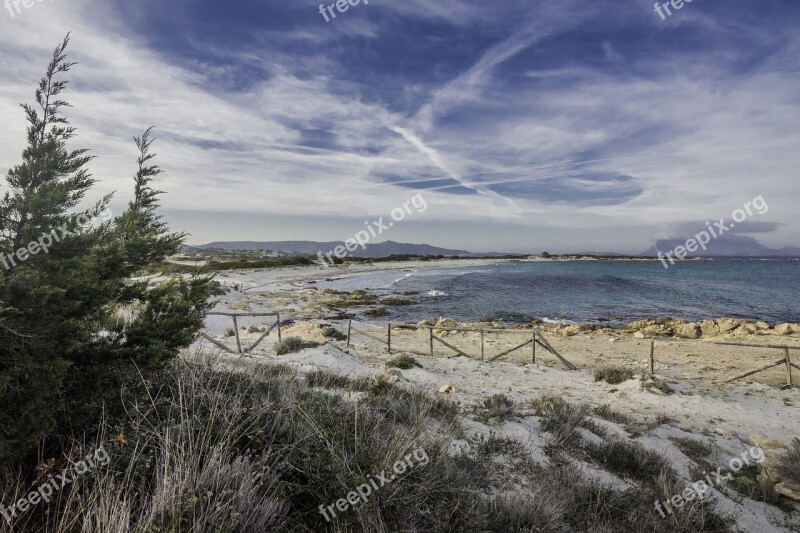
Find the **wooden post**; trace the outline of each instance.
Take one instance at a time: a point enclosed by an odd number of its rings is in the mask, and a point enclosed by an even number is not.
[[[349,320],[348,322],[347,339],[346,350],[349,350],[351,339],[351,334],[352,320]]]
[[[429,333],[430,353],[431,357],[435,356],[434,355],[433,331],[433,329],[429,327]]]
[[[390,354],[392,354],[391,341],[391,332],[392,328],[391,324],[388,324],[388,334],[387,338],[388,352]]]
[[[237,344],[238,353],[242,353],[242,349],[241,344],[239,333],[237,317],[233,315],[233,319],[235,335]]]
[[[484,361],[485,359],[485,343],[484,332],[481,328],[480,334],[481,344],[481,360]]]
[[[532,337],[532,363],[535,364],[536,362],[536,334],[537,333],[533,332]]]
[[[654,340],[655,339],[651,340],[650,353],[650,374],[654,376],[654,366],[655,362],[654,357]]]
[[[281,325],[280,314],[276,314],[277,319],[277,323],[278,337],[279,343],[282,342],[282,336]]]
[[[792,366],[790,356],[790,352],[788,346],[785,346],[784,349],[786,361],[787,385],[791,387],[793,385],[792,372]]]

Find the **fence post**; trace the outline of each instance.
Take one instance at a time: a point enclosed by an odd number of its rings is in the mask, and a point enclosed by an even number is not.
[[[391,324],[388,324],[388,334],[387,338],[388,352],[390,354],[392,354],[391,341],[391,332],[392,328]]]
[[[242,349],[241,344],[239,333],[237,317],[235,315],[231,318],[233,318],[234,328],[237,345],[238,353],[242,353]]]
[[[531,341],[532,349],[532,363],[535,364],[536,362],[536,334],[534,331],[532,334],[532,343]]]
[[[433,331],[433,330],[430,326],[429,329],[429,333],[430,353],[431,357],[435,356],[434,355]]]
[[[279,343],[282,342],[281,322],[280,318],[280,314],[276,314],[277,318],[277,323],[278,337]]]
[[[481,346],[481,360],[484,361],[485,359],[485,347],[484,332],[482,328],[480,332]]]
[[[790,387],[793,385],[792,372],[792,368],[790,356],[790,352],[788,346],[784,346],[784,350],[786,358],[787,385]]]
[[[351,332],[352,320],[349,320],[348,322],[347,339],[346,350],[349,350],[351,338]]]
[[[655,364],[654,357],[654,339],[651,339],[650,352],[650,374],[654,376],[654,362]]]

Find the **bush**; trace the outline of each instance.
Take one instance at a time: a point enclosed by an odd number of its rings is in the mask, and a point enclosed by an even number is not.
[[[298,337],[287,337],[276,345],[275,352],[278,355],[284,355],[301,351],[305,349],[318,347],[320,344],[313,341],[306,341]]]
[[[800,439],[795,438],[792,443],[786,455],[782,457],[776,466],[777,473],[781,476],[782,480],[796,485],[800,485]]]
[[[322,333],[324,337],[328,338],[332,338],[339,341],[347,339],[347,335],[340,332],[333,327],[328,326],[323,328],[323,332]]]
[[[508,420],[514,417],[514,410],[513,401],[504,395],[502,394],[496,394],[488,398],[485,399],[482,406],[484,411],[483,415],[484,418],[500,420]]]
[[[414,357],[407,355],[399,355],[385,363],[385,366],[407,370],[416,367],[422,368],[422,366]]]
[[[605,381],[610,384],[619,384],[634,378],[636,374],[632,369],[624,367],[614,366],[606,366],[595,371],[595,381]]]

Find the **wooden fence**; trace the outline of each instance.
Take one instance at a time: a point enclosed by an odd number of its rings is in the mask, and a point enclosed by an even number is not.
[[[233,329],[235,334],[237,351],[235,352],[220,342],[205,333],[199,333],[198,337],[201,337],[229,353],[237,353],[241,354],[250,352],[254,349],[277,327],[278,339],[280,343],[282,339],[280,314],[276,313],[236,313],[214,312],[209,312],[208,316],[227,316],[232,318],[233,324]],[[276,321],[252,344],[243,350],[239,331],[238,318],[245,317],[270,317],[272,316],[276,317]]]
[[[761,345],[741,343],[715,343],[720,345],[737,346],[768,349],[778,349],[783,351],[784,357],[780,360],[762,367],[737,376],[726,381],[729,383],[770,369],[778,366],[785,365],[786,373],[787,386],[792,387],[793,385],[792,366],[800,371],[800,366],[791,362],[791,357],[790,350],[796,350],[800,348],[795,347],[791,347],[787,345]]]
[[[407,348],[397,349],[397,345],[392,343],[393,335],[393,330],[420,330],[417,325],[408,325],[386,324],[386,340],[352,328],[352,320],[348,320],[346,349],[349,350],[353,332],[387,345],[387,350],[390,354],[394,351],[399,351],[434,357],[435,353],[434,341],[445,346],[459,355],[474,359],[478,358],[453,345],[434,333],[436,331],[461,332],[479,333],[481,342],[480,360],[487,361],[486,346],[486,334],[522,334],[531,336],[520,344],[496,354],[489,356],[488,361],[492,362],[523,348],[530,346],[532,363],[536,363],[536,346],[538,345],[553,355],[570,370],[577,370],[578,368],[561,355],[541,334],[530,330],[477,328],[466,328],[427,326],[428,336],[429,352],[427,353]]]

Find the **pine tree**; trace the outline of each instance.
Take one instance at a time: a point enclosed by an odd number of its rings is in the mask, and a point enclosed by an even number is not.
[[[131,377],[163,365],[190,344],[208,309],[209,282],[208,278],[170,279],[158,284],[130,279],[138,271],[175,253],[185,240],[185,233],[171,233],[157,212],[159,192],[150,186],[161,171],[153,162],[151,128],[134,140],[139,150],[138,169],[134,179],[134,199],[117,219],[109,221],[111,194],[84,211],[75,211],[95,183],[86,168],[91,158],[86,149],[68,150],[66,144],[74,139],[76,132],[62,112],[70,105],[59,97],[68,84],[59,78],[77,64],[67,61],[68,35],[55,51],[35,94],[38,108],[23,104],[28,123],[27,140],[21,163],[7,172],[8,190],[0,200],[0,374],[0,460],[23,456],[53,428],[84,424],[102,409],[103,401],[118,396],[120,387]],[[135,309],[133,320],[119,320],[116,312],[121,308]]]

